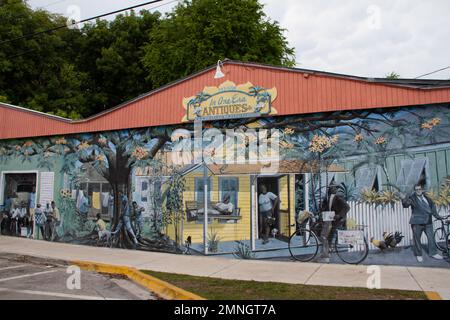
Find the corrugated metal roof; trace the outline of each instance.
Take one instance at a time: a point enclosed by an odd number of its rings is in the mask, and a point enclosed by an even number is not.
[[[205,86],[217,86],[228,80],[238,84],[249,82],[267,88],[277,87],[278,97],[273,104],[278,111],[278,115],[286,115],[345,110],[394,107],[446,103],[450,102],[450,80],[428,80],[400,79],[394,80],[367,78],[303,69],[278,67],[260,64],[226,60],[223,69],[225,77],[221,79],[214,79],[215,65],[211,67],[152,91],[120,105],[86,119],[74,121],[6,104],[0,103],[0,139],[55,135],[85,132],[92,132],[175,124],[180,123],[185,111],[182,105],[182,99],[200,93]]]

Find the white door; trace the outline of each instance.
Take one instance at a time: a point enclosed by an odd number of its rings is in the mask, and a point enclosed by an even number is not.
[[[159,201],[161,198],[161,183],[155,183],[151,177],[136,177],[136,194],[137,192],[136,201],[139,206],[143,207],[145,210],[143,215],[147,217],[152,216],[154,213],[153,209],[155,205],[154,201]]]

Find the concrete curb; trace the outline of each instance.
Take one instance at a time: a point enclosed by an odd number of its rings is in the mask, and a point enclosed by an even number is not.
[[[437,292],[433,291],[424,291],[425,294],[429,300],[443,300],[441,296]]]
[[[84,261],[71,261],[72,264],[76,265],[85,270],[94,271],[101,273],[124,275],[135,282],[145,287],[164,299],[171,300],[206,300],[204,298],[180,288],[177,287],[169,283],[144,273],[132,267],[120,266]]]

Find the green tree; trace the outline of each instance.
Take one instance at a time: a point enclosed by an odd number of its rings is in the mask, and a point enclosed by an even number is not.
[[[32,10],[24,0],[0,0],[0,80],[0,101],[7,102],[36,110],[74,119],[86,117],[108,109],[169,82],[202,69],[224,58],[286,66],[294,65],[294,51],[288,44],[279,25],[266,17],[258,0],[231,0],[227,1],[205,0],[184,1],[162,20],[159,12],[152,13],[143,9],[139,14],[133,12],[116,16],[113,21],[101,20],[85,25],[80,29],[63,29],[13,41],[8,40],[67,24],[65,17],[42,10]]]
[[[393,71],[391,72],[387,74],[386,74],[385,78],[391,80],[399,79],[400,77],[401,76],[397,73]]]
[[[148,33],[159,23],[160,12],[153,13],[143,10],[137,16],[133,11],[125,15],[119,15],[112,21],[99,20],[94,24],[89,24],[83,27],[83,38],[81,42],[77,63],[83,71],[90,75],[88,84],[90,91],[88,99],[90,108],[88,115],[94,114],[124,102],[152,89],[152,83],[146,79],[147,74],[140,59],[143,55],[142,48],[148,41]]]
[[[84,114],[86,106],[85,97],[83,93],[86,74],[79,71],[71,61],[73,39],[82,36],[79,30],[62,29],[49,33],[45,33],[35,37],[1,43],[0,52],[0,95],[5,96],[14,104],[66,117],[79,118]],[[66,19],[59,15],[50,14],[45,11],[39,10],[33,11],[23,0],[2,0],[0,8],[0,41],[10,40],[24,35],[34,33],[65,24]]]
[[[150,32],[149,43],[144,47],[145,54],[142,60],[148,74],[147,79],[151,81],[155,86],[159,86],[202,69],[226,58],[237,60],[258,62],[284,66],[294,66],[294,50],[288,46],[287,40],[283,35],[283,30],[278,23],[267,18],[263,11],[263,5],[257,0],[230,0],[226,1],[208,0],[184,0],[156,27]]]

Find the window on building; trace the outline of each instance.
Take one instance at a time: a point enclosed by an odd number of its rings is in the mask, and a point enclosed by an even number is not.
[[[408,191],[412,190],[415,184],[420,183],[424,187],[426,187],[427,181],[427,169],[426,171],[427,158],[417,158],[415,159],[405,159],[401,161],[401,165],[400,170],[397,177],[396,184],[400,189],[404,191]]]
[[[203,202],[204,200],[204,179],[201,177],[196,177],[195,180],[195,198],[196,202]],[[211,200],[211,193],[212,189],[211,186],[212,186],[210,177],[209,176],[207,180],[208,194],[208,202],[212,201]]]
[[[136,178],[136,187],[134,196],[134,200],[137,201],[137,204],[145,209],[144,216],[152,214],[161,206],[162,200],[162,185],[160,179],[155,179],[149,176],[141,176]]]
[[[355,182],[356,188],[359,193],[364,189],[371,190],[379,191],[380,189],[379,181],[377,175],[378,177],[378,166],[364,166],[357,170],[357,172],[355,178]]]
[[[140,195],[141,197],[140,201],[143,202],[147,202],[148,200],[148,181],[144,180],[142,181],[141,182],[141,191]]]
[[[219,201],[223,200],[224,196],[228,194],[230,196],[230,200],[234,207],[235,208],[239,207],[238,206],[238,201],[239,181],[237,177],[223,177],[219,178]]]

